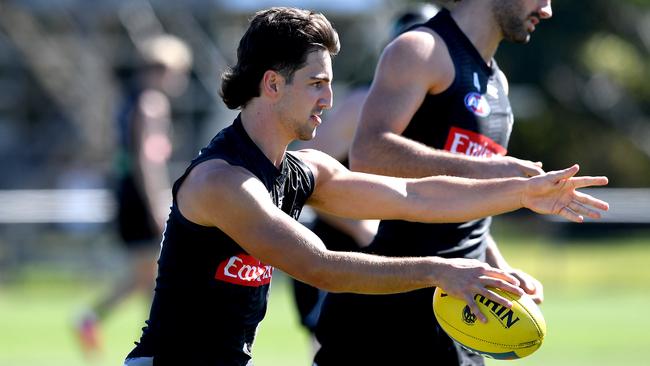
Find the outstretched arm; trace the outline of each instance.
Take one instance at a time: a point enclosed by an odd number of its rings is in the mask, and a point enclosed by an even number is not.
[[[599,210],[609,209],[607,203],[575,190],[583,187],[607,184],[607,177],[573,177],[579,169],[577,165],[567,169],[530,178],[472,179],[446,176],[440,176],[417,179],[405,179],[367,174],[349,171],[329,156],[313,150],[304,150],[297,153],[312,167],[317,180],[316,189],[308,203],[322,210],[342,217],[396,219],[420,222],[462,222],[515,210],[524,207],[539,213],[560,215],[572,221],[581,222],[585,217],[600,218]]]
[[[466,260],[451,262],[436,257],[414,258],[389,258],[357,253],[328,251],[316,235],[274,205],[262,183],[247,171],[239,167],[234,167],[220,160],[211,160],[196,166],[181,186],[177,196],[180,212],[189,220],[200,225],[219,228],[234,240],[251,255],[265,263],[281,269],[297,279],[328,291],[379,294],[402,292],[433,286],[444,286],[449,291],[470,291],[483,294],[505,305],[509,302],[484,289],[487,286],[495,286],[511,292],[519,292],[517,281],[511,276],[478,261]]]

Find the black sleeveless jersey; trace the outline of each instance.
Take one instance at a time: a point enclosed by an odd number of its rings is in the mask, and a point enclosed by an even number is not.
[[[210,159],[221,159],[232,165],[246,168],[265,185],[274,203],[285,212],[297,220],[303,206],[313,190],[314,178],[310,169],[294,155],[286,153],[279,171],[248,136],[238,116],[232,125],[224,129],[203,149],[173,186],[173,203],[167,224],[158,265],[155,294],[149,318],[140,341],[128,357],[154,356],[154,365],[246,365],[251,357],[251,349],[257,327],[264,316],[273,268],[250,256],[245,250],[218,228],[197,225],[184,218],[179,210],[176,197],[180,185],[195,166]],[[218,202],[221,197],[212,197]]]
[[[397,358],[405,365],[427,364],[446,365],[482,365],[482,359],[458,349],[437,323],[431,305],[434,289],[427,288],[405,293],[379,296],[342,293],[327,294],[315,333],[321,345],[314,362],[320,366],[347,364],[384,365]],[[505,153],[513,121],[510,105],[502,84],[503,78],[493,59],[489,68],[470,41],[456,24],[448,11],[443,10],[423,25],[435,31],[445,41],[455,68],[455,78],[448,89],[438,95],[427,95],[403,135],[434,148],[476,156],[486,156]],[[463,257],[484,259],[490,218],[459,224],[425,224],[384,219],[380,224],[378,235],[366,251],[387,256],[424,256]]]
[[[404,132],[404,136],[432,147],[466,155],[488,157],[494,154],[505,155],[513,121],[509,100],[504,89],[504,77],[493,59],[489,67],[473,45],[456,24],[448,11],[444,10],[423,25],[435,31],[445,41],[455,68],[455,78],[448,89],[437,95],[427,95]],[[457,224],[426,224],[392,220],[381,221],[376,241],[370,249],[376,253],[394,256],[432,255],[448,257],[462,257],[481,258],[486,246],[485,237],[489,231],[490,218]]]

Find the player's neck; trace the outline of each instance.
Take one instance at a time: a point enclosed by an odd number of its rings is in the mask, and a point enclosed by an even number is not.
[[[241,118],[242,124],[248,135],[264,154],[275,166],[279,168],[284,157],[287,147],[291,140],[286,138],[279,127],[279,123],[274,118],[271,112],[266,111],[254,102],[241,110]]]
[[[477,50],[488,65],[494,56],[500,43],[503,38],[500,30],[491,14],[488,2],[481,1],[479,2],[470,2],[465,5],[461,1],[451,12],[452,17]]]

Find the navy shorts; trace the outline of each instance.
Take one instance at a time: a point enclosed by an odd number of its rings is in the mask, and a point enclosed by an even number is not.
[[[124,245],[129,249],[133,249],[158,245],[161,239],[152,226],[150,218],[150,214],[143,198],[138,190],[132,177],[126,177],[120,181],[117,190],[117,219],[118,231]]]

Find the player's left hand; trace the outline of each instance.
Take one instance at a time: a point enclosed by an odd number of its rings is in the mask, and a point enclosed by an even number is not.
[[[513,269],[507,272],[518,279],[520,283],[520,287],[524,290],[524,292],[530,296],[536,304],[541,304],[544,299],[544,294],[543,287],[542,283],[532,276],[523,271],[519,269]]]
[[[580,168],[577,164],[563,170],[550,172],[537,176],[528,179],[528,185],[522,195],[521,202],[524,207],[541,214],[555,214],[575,222],[584,222],[584,216],[595,219],[601,218],[601,214],[598,210],[606,211],[609,207],[608,203],[581,192],[575,190],[586,187],[607,185],[608,181],[607,177],[592,177],[586,176],[574,177]]]

